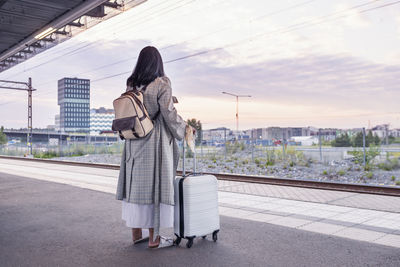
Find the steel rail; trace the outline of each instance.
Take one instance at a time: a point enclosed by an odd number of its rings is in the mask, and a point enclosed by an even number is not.
[[[202,172],[202,174],[206,174],[215,175],[218,180],[263,184],[298,187],[324,190],[343,191],[347,192],[394,196],[400,197],[400,187],[394,186],[367,185],[365,184],[354,184],[335,182],[318,181],[301,179],[293,179],[272,177],[235,174]],[[0,159],[8,159],[26,161],[32,161],[53,164],[57,164],[75,166],[108,169],[119,170],[119,165],[113,164],[87,163],[83,162],[63,161],[59,160],[43,159],[9,156],[0,155]],[[181,171],[178,171],[177,175],[181,175]]]

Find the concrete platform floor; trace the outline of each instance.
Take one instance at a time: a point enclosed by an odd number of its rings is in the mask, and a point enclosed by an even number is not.
[[[132,245],[130,237],[130,230],[126,228],[120,218],[121,206],[113,194],[57,183],[22,177],[0,172],[0,266],[7,266],[400,266],[400,250],[396,248],[306,231],[257,221],[221,216],[221,230],[218,242],[214,243],[209,240],[196,240],[194,245],[190,250],[183,246],[157,250],[147,249],[146,244]],[[164,233],[171,234],[171,228]]]

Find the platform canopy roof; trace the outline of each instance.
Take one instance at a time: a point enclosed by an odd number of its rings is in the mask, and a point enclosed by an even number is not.
[[[1,72],[39,53],[64,41],[104,20],[121,13],[147,0],[67,0],[0,0],[0,72]]]

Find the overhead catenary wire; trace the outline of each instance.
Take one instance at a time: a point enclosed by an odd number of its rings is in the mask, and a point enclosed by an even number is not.
[[[250,41],[255,38],[258,38],[264,35],[268,34],[277,33],[277,31],[272,31],[274,32],[269,32],[240,40],[229,44],[225,46],[211,49],[204,50],[199,52],[193,53],[185,56],[170,60],[165,62],[166,64],[182,60],[193,57],[218,51],[228,47],[235,46],[244,42]],[[284,33],[288,32],[309,26],[311,26],[327,22],[327,20],[321,20],[322,18],[326,18],[331,17],[340,13],[350,10],[368,5],[379,0],[371,1],[366,3],[354,6],[342,11],[335,12],[331,14],[319,17],[317,22],[311,23],[310,24],[298,23],[288,26],[288,30],[284,31],[280,31],[280,33]],[[92,83],[128,74],[130,73],[130,71],[122,72],[106,76],[95,79],[91,81]],[[366,12],[385,7],[399,3],[400,1],[397,1],[389,3],[369,9],[358,11],[363,13]],[[349,16],[351,15],[344,15],[346,16],[334,17],[334,19],[338,19]],[[312,22],[316,20],[313,19],[306,22]],[[40,93],[36,95],[44,95]],[[298,25],[300,27],[294,27]],[[49,92],[45,91],[41,93]],[[331,21],[332,19],[328,20]]]
[[[247,38],[234,42],[224,46],[193,53],[188,55],[173,59],[166,61],[165,64],[171,63],[189,58],[214,52],[222,50],[225,48],[237,45],[262,36],[266,33]],[[298,25],[302,27],[300,27],[283,31],[280,33],[284,33],[306,27],[307,26],[311,26],[324,23],[328,21],[320,21],[307,25],[303,25],[303,23],[300,23],[289,26],[288,29]],[[132,71],[128,71],[126,72],[122,72],[92,80],[92,82],[95,82],[115,77],[127,74]],[[383,5],[365,10],[358,11],[361,13],[364,13],[370,11],[400,3],[400,0],[394,2]],[[361,7],[367,4],[363,4],[362,5],[358,5],[348,9],[353,9],[357,7]],[[352,15],[344,15],[346,16],[335,17],[335,19],[338,19]],[[272,32],[268,32],[267,34],[277,33],[279,31],[274,31]],[[369,4],[377,0],[366,3]],[[323,17],[328,17],[327,15]],[[335,12],[335,14],[337,13],[339,12]]]
[[[17,73],[12,74],[12,75],[7,77],[7,79],[11,78],[15,76],[23,73],[27,71],[32,70],[39,67],[47,64],[65,56],[71,56],[76,54],[79,52],[83,52],[92,47],[96,45],[100,45],[97,43],[95,43],[91,42],[93,43],[88,43],[81,46],[56,57],[52,57],[51,59],[31,67],[29,67]],[[197,0],[192,0],[188,2],[167,11],[169,11],[170,12],[191,3],[196,1]],[[113,25],[113,26],[117,26],[119,24],[125,24],[129,21],[124,21]],[[180,0],[176,2],[175,3],[175,4],[187,1],[188,0]],[[143,19],[150,14],[144,14],[146,15],[142,15]],[[145,11],[151,11],[152,8],[150,8]],[[156,12],[156,15],[161,15],[164,13],[158,14]],[[67,47],[63,49],[65,50],[71,47]],[[64,50],[59,50],[56,52],[60,52]],[[142,23],[146,22],[147,21],[143,20]],[[132,27],[129,24],[128,27]],[[164,3],[168,2],[166,1],[167,2],[162,2]],[[121,30],[121,28],[118,29]],[[48,56],[48,54],[45,55]],[[111,35],[113,34],[112,32]]]
[[[278,33],[278,31],[272,31],[274,32],[269,32],[261,34],[247,38],[234,42],[222,47],[212,48],[214,49],[209,49],[194,53],[181,57],[164,62],[166,63],[170,63],[201,55],[221,50],[228,47],[237,45],[243,42],[246,42],[255,38],[269,34],[274,33]],[[345,12],[356,8],[365,6],[374,2],[380,1],[376,0],[374,1],[370,1],[366,3],[351,7],[345,10],[340,11],[324,16],[317,18],[321,21],[319,21],[312,23],[306,24],[303,22],[294,24],[284,28],[289,28],[289,30],[280,31],[280,33],[284,33],[306,27],[324,23],[328,21],[328,20],[321,20],[323,18],[331,17],[336,14]],[[357,11],[363,13],[382,8],[386,7],[400,3],[400,1],[396,1],[364,10]],[[122,72],[103,77],[98,78],[91,81],[93,83],[104,80],[123,75],[130,73],[130,71],[126,72]],[[334,17],[333,19],[339,19],[345,17],[352,15],[344,15],[339,17]],[[308,22],[312,22],[316,19],[306,21]],[[298,25],[300,27],[294,27]]]
[[[57,57],[29,68],[22,71],[11,76],[11,77],[36,68],[42,66],[51,62],[67,55],[72,56],[78,53],[83,52],[92,47],[101,44],[97,43],[90,43],[82,46]],[[261,16],[249,20],[249,22],[265,18],[271,16],[276,15],[289,10],[303,6],[317,0],[310,0],[308,1],[302,2],[273,12],[269,12]],[[225,27],[221,29],[216,31],[215,31],[181,42],[175,44],[169,45],[160,49],[160,50],[169,49],[169,48],[202,38],[221,32],[228,29],[230,29],[233,27]],[[104,65],[88,71],[76,75],[79,75],[90,72],[110,66],[117,65],[115,64],[126,62],[137,57],[136,56],[127,59],[123,59],[113,63]],[[163,13],[164,14],[191,3],[195,1],[193,0],[180,6],[174,7],[174,8]],[[49,82],[46,82],[39,85],[47,84]],[[119,28],[120,33],[121,32],[122,28]],[[223,0],[219,3],[224,2]],[[379,1],[381,0],[374,0]]]
[[[46,51],[46,56],[42,56],[44,57],[47,57],[51,55],[53,53],[58,53],[67,49],[72,48],[74,51],[76,48],[75,44],[71,44],[71,45],[64,47],[60,50],[56,49],[59,47],[57,46],[52,49],[48,49],[50,50]],[[160,4],[153,5],[146,9],[141,13],[142,17],[145,17],[151,14],[152,13],[147,13],[147,11],[151,11],[155,8],[160,6],[163,4],[172,2],[170,1],[172,0],[167,0],[165,1],[164,1]],[[122,24],[134,22],[136,19],[137,21],[137,17],[136,16],[131,19],[125,20],[121,22],[114,24],[116,26]],[[40,54],[36,56],[36,58],[40,57],[44,54]],[[185,1],[187,0],[178,0],[178,2]],[[108,35],[113,34],[115,33],[113,32],[109,33],[108,34]]]
[[[309,4],[317,0],[310,0],[308,1],[303,2],[281,9],[280,9],[274,12],[269,12],[266,14],[253,18],[248,19],[248,23],[256,20],[263,19],[267,17],[279,14],[283,12],[283,11],[287,11],[293,9]],[[198,39],[210,36],[232,28],[233,27],[223,27],[221,29],[192,38],[191,39],[180,42],[170,45],[168,45],[159,49],[160,51],[174,47],[191,41],[198,40]],[[119,64],[125,62],[138,58],[135,56],[133,57],[127,58],[111,63],[106,64],[84,72],[82,72],[71,76],[76,76],[81,75],[95,71],[101,69]],[[47,81],[43,83],[39,84],[39,86],[51,83],[52,82],[57,81],[55,80],[50,80],[52,81]],[[374,0],[377,1],[381,1],[379,0]]]

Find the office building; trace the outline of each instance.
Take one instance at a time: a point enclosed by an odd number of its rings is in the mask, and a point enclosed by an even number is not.
[[[55,116],[55,131],[60,131],[60,116],[61,115],[57,114]]]
[[[91,109],[90,112],[90,134],[93,135],[97,135],[103,132],[107,132],[112,130],[112,121],[113,121],[115,117],[114,110],[112,109],[107,109],[103,107],[96,109]]]
[[[72,78],[63,78],[58,81],[58,104],[60,107],[60,128],[61,132],[72,132],[89,133],[90,129],[90,80],[86,79]]]

